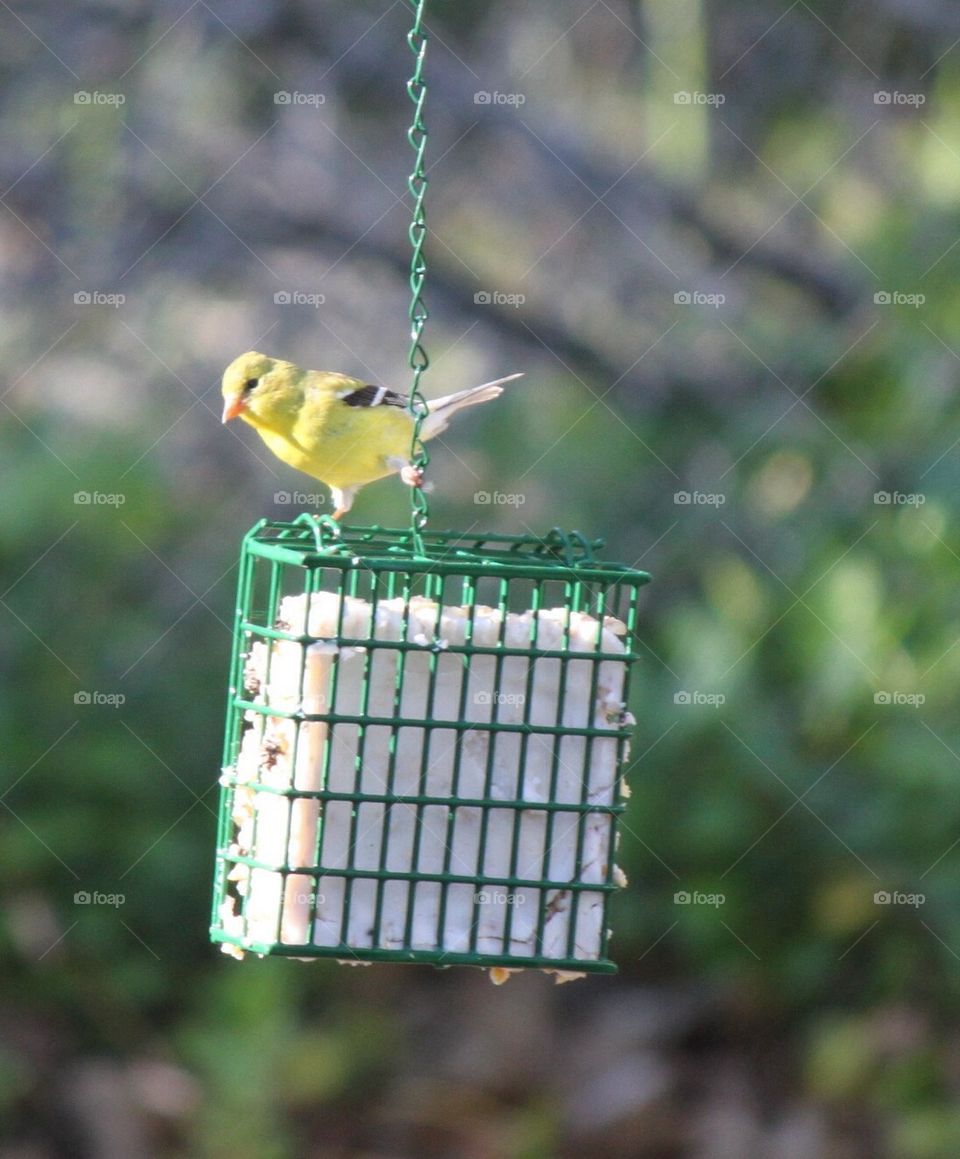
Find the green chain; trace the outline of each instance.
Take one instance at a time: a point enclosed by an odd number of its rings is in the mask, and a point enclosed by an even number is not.
[[[415,60],[414,74],[407,83],[407,91],[415,107],[414,117],[407,136],[415,155],[414,169],[408,179],[408,188],[413,200],[413,215],[408,234],[412,249],[409,282],[412,294],[409,315],[411,326],[411,344],[408,360],[413,376],[409,396],[408,407],[415,420],[410,456],[412,465],[424,471],[430,460],[421,435],[421,429],[428,412],[427,403],[420,391],[420,379],[430,362],[422,341],[423,330],[428,314],[422,295],[427,269],[423,249],[427,234],[424,203],[428,183],[424,163],[428,133],[422,117],[428,87],[422,77],[428,38],[423,23],[426,0],[408,0],[414,10],[414,24],[406,38]],[[412,532],[415,549],[422,555],[423,547],[420,533],[427,523],[429,512],[427,498],[422,488],[418,486],[411,488]]]

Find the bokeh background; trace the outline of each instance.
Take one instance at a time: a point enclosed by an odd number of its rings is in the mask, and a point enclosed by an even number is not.
[[[429,4],[428,396],[520,369],[527,374],[499,403],[456,423],[432,457],[434,526],[541,532],[556,524],[608,538],[607,557],[646,568],[632,791],[620,857],[631,880],[613,908],[618,976],[559,987],[536,975],[494,989],[480,971],[228,960],[206,941],[216,793],[238,539],[257,518],[324,506],[323,489],[268,458],[251,430],[220,427],[217,381],[225,363],[249,347],[407,388],[408,2],[12,0],[0,6],[0,459],[4,487],[0,523],[0,1157],[546,1159],[569,1156],[723,1159],[934,1159],[960,1154],[960,807],[960,534],[954,510],[960,477],[960,232],[960,12],[948,1],[543,0]],[[404,525],[409,497],[391,480],[361,494],[354,521]],[[123,896],[117,905],[76,903],[82,891]]]

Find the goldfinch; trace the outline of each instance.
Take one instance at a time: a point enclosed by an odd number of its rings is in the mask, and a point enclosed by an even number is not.
[[[414,422],[404,395],[334,372],[304,370],[295,364],[252,351],[239,356],[225,370],[222,382],[223,424],[238,417],[253,427],[278,458],[329,486],[335,508],[333,518],[338,519],[348,512],[360,487],[398,471],[407,485],[421,485],[423,475],[409,461]],[[458,410],[494,399],[502,393],[503,384],[523,376],[518,373],[428,402],[428,414],[420,430],[425,441],[441,433]]]

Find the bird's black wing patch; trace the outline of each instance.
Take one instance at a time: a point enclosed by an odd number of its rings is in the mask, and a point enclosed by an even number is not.
[[[382,405],[407,407],[407,397],[385,388],[372,385],[365,385],[341,396],[341,400],[345,405],[353,407],[372,407]]]

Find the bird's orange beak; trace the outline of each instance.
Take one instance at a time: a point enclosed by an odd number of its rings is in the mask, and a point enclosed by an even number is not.
[[[222,416],[222,423],[226,423],[238,417],[245,408],[245,403],[242,396],[238,395],[225,401]]]

